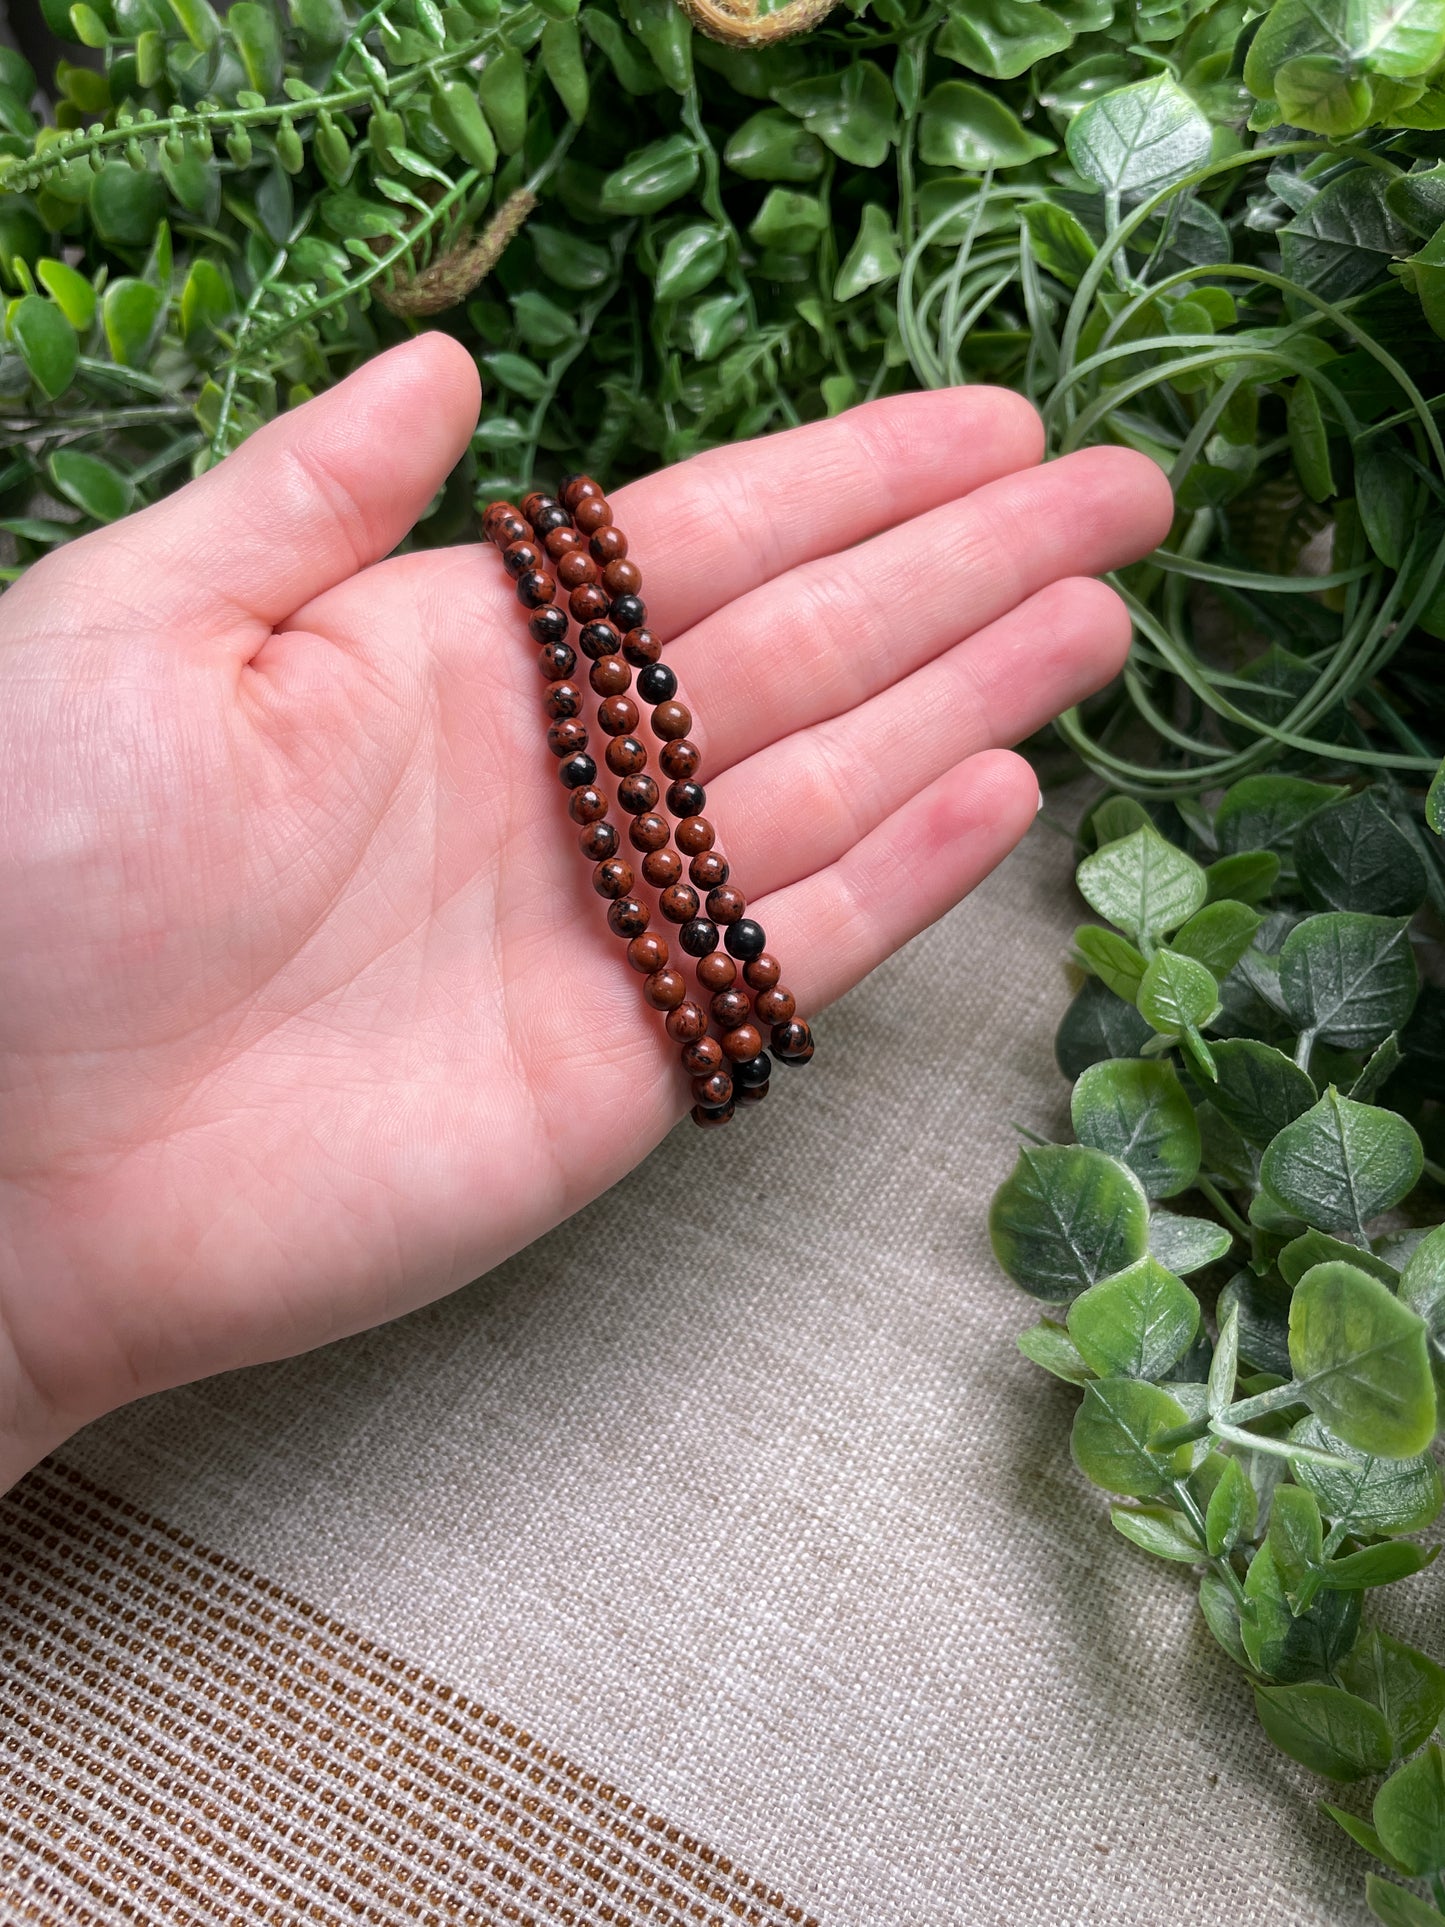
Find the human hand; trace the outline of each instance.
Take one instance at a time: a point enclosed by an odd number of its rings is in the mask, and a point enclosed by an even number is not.
[[[671,1045],[604,921],[544,741],[535,648],[494,553],[476,546],[387,558],[465,448],[476,418],[476,370],[461,347],[437,334],[406,345],[274,424],[180,493],[39,563],[0,602],[0,905],[0,1488],[82,1424],[127,1399],[222,1369],[286,1355],[397,1315],[478,1275],[613,1184],[677,1122],[690,1100]],[[1040,467],[1041,429],[1028,405],[1001,390],[974,389],[880,401],[829,422],[700,457],[614,497],[701,742],[709,816],[805,1012],[814,1013],[967,893],[1035,817],[1036,779],[1006,748],[1116,673],[1129,640],[1123,605],[1090,576],[1146,553],[1169,526],[1170,492],[1151,462],[1102,448]]]

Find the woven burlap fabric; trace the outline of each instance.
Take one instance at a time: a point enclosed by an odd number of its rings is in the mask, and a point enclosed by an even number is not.
[[[1245,1687],[1198,1622],[1188,1578],[1124,1544],[1067,1459],[1072,1394],[1021,1360],[1013,1338],[1033,1312],[993,1265],[984,1228],[988,1198],[1015,1155],[1014,1122],[1060,1131],[1066,1092],[1050,1058],[1073,902],[1068,842],[1041,824],[996,878],[820,1021],[818,1061],[725,1133],[679,1129],[636,1173],[572,1221],[449,1302],[309,1357],[166,1394],[94,1425],[11,1501],[10,1708],[5,1734],[6,1872],[17,1917],[62,1920],[79,1868],[143,1852],[191,1893],[245,1843],[256,1862],[290,1826],[293,1890],[315,1894],[315,1918],[817,1921],[831,1927],[1058,1922],[1171,1927],[1362,1920],[1362,1859],[1316,1810],[1320,1786],[1273,1752],[1257,1729]],[[362,1706],[372,1763],[339,1794],[348,1825],[385,1821],[387,1883],[342,1842],[315,1888],[317,1846],[270,1780],[289,1765],[284,1697],[300,1679],[329,1722],[295,1742],[311,1812],[333,1814],[337,1706]],[[433,1898],[413,1906],[393,1861],[429,1854],[430,1783],[381,1773],[387,1756],[435,1759],[425,1732],[390,1728],[406,1680],[449,1710],[449,1760],[496,1796],[451,1791],[452,1860],[427,1859]],[[530,1903],[461,1879],[502,1823],[537,1842]],[[237,1693],[272,1738],[260,1748],[207,1738]],[[545,1811],[532,1835],[502,1780],[530,1760]],[[246,1918],[257,1876],[241,1872],[206,1918]],[[146,1777],[165,1784],[172,1818],[139,1826]],[[574,1869],[568,1900],[546,1903],[545,1854]],[[161,1766],[99,1774],[95,1762],[154,1746]],[[87,1677],[90,1710],[65,1711]],[[209,1818],[186,1829],[185,1799]]]

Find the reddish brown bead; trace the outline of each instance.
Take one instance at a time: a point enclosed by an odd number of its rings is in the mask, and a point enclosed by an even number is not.
[[[633,560],[622,558],[616,558],[605,565],[602,572],[602,582],[610,596],[636,593],[642,586],[641,571]]]
[[[538,644],[565,644],[569,628],[569,619],[565,610],[553,603],[533,611],[528,620],[529,633]]]
[[[576,654],[566,642],[546,643],[539,652],[538,665],[540,672],[550,680],[570,678],[576,667]]]
[[[540,569],[531,569],[522,574],[516,581],[516,592],[518,599],[526,609],[535,610],[554,602],[556,595],[556,583],[551,574]]]
[[[701,755],[698,746],[688,738],[665,742],[659,751],[658,759],[661,770],[672,780],[686,780],[697,775],[701,762]]]
[[[703,1036],[707,1029],[707,1018],[705,1013],[695,1001],[688,999],[670,1013],[666,1025],[669,1036],[676,1042],[683,1043],[691,1042]]]
[[[564,553],[557,564],[556,571],[557,578],[562,587],[570,592],[584,585],[595,584],[598,579],[598,567],[587,554],[579,548]]]
[[[572,791],[568,801],[568,809],[573,821],[582,826],[598,822],[608,813],[608,799],[592,785],[585,785]]]
[[[652,732],[662,741],[671,741],[686,737],[692,726],[692,715],[686,706],[680,702],[673,700],[660,703],[654,708],[651,719]]]
[[[721,1046],[717,1039],[704,1035],[684,1045],[680,1055],[680,1061],[685,1071],[692,1077],[706,1076],[721,1068],[724,1060]]]
[[[622,644],[622,650],[628,661],[638,668],[659,660],[662,646],[660,638],[647,627],[639,627],[627,631]]]
[[[706,898],[707,914],[713,921],[723,925],[735,922],[744,915],[747,905],[745,895],[734,886],[725,883],[711,890]]]
[[[683,854],[694,855],[712,847],[715,840],[715,829],[705,817],[695,816],[677,822],[674,841]]]
[[[589,682],[593,690],[600,696],[620,695],[628,689],[631,681],[631,671],[618,655],[603,657],[592,663],[589,673]]]
[[[780,976],[780,964],[774,956],[765,950],[743,964],[743,975],[746,982],[753,990],[769,989],[778,983]]]
[[[515,580],[526,574],[544,568],[544,551],[532,541],[524,539],[510,543],[502,552],[502,560],[507,573]]]
[[[598,864],[594,871],[592,882],[594,890],[605,899],[615,900],[628,896],[634,887],[635,877],[631,866],[623,857],[613,857]]]
[[[733,1094],[733,1083],[730,1074],[720,1067],[716,1071],[694,1078],[692,1084],[692,1093],[697,1103],[712,1108],[720,1108],[729,1102]]]
[[[602,618],[584,624],[579,633],[578,646],[582,654],[593,660],[618,652],[621,640],[620,633],[611,623]]]
[[[670,848],[647,852],[642,865],[642,872],[648,883],[659,890],[665,889],[678,882],[681,872],[681,861],[676,852]]]
[[[605,591],[597,583],[584,583],[571,591],[568,600],[569,613],[579,624],[586,624],[606,617],[611,602]]]
[[[532,491],[524,497],[521,506],[523,516],[530,522],[535,521],[542,511],[554,505],[555,499],[542,491]]]
[[[625,896],[611,903],[608,913],[609,927],[619,936],[630,939],[643,933],[650,922],[650,909],[642,900],[631,896]]]
[[[718,949],[698,959],[696,969],[699,983],[710,992],[717,992],[729,989],[736,980],[737,970],[736,962],[724,950]]]
[[[546,535],[543,545],[547,554],[555,563],[568,553],[576,551],[582,546],[584,539],[574,528],[563,526],[552,530]]]
[[[666,889],[660,899],[659,907],[663,916],[670,922],[681,924],[696,916],[698,909],[698,895],[690,886],[679,882]]]
[[[646,852],[662,848],[668,841],[669,833],[666,820],[653,811],[635,817],[629,828],[629,840],[636,849]]]
[[[646,979],[643,989],[645,999],[654,1008],[670,1012],[680,1008],[686,997],[686,981],[681,971],[670,967],[658,970]]]
[[[547,744],[552,753],[559,758],[586,750],[588,742],[588,730],[577,717],[565,717],[552,723],[547,732]]]
[[[576,717],[580,715],[584,705],[585,698],[581,687],[574,682],[564,679],[551,683],[544,694],[544,709],[548,716],[557,719]]]
[[[778,984],[760,991],[756,998],[755,1007],[758,1018],[768,1024],[786,1022],[796,1015],[796,1004],[792,992]]]
[[[654,812],[658,797],[658,786],[651,776],[639,773],[625,777],[619,785],[618,794],[619,807],[629,815],[638,816]]]
[[[488,540],[503,549],[513,542],[525,539],[530,533],[524,519],[514,505],[506,502],[498,502],[490,505],[483,515],[482,522],[483,531]]]
[[[587,826],[578,838],[580,851],[591,862],[601,862],[616,855],[620,845],[620,837],[616,826],[610,822],[598,821]]]
[[[735,1087],[735,1101],[747,1104],[755,1104],[764,1100],[770,1088],[770,1082],[766,1080],[759,1085],[751,1086]]]
[[[775,1057],[786,1063],[805,1063],[813,1056],[814,1044],[808,1025],[801,1020],[796,1019],[772,1026],[771,1034],[771,1049]]]
[[[691,781],[671,782],[666,793],[666,806],[670,813],[680,819],[699,817],[706,804],[706,794],[703,786]]]
[[[741,988],[733,987],[718,992],[711,998],[711,1014],[718,1027],[726,1031],[744,1023],[751,1013],[751,1000],[747,992]]]
[[[578,502],[573,512],[573,518],[578,530],[587,535],[593,535],[602,528],[612,523],[613,517],[611,507],[604,498],[599,495],[584,498]]]
[[[747,1061],[757,1056],[761,1050],[763,1041],[758,1027],[751,1023],[744,1023],[726,1031],[721,1041],[724,1053],[732,1061]]]
[[[647,749],[637,738],[630,736],[619,736],[609,741],[605,754],[605,759],[610,770],[618,776],[627,776],[645,770],[647,759]]]
[[[604,493],[601,488],[592,478],[580,473],[566,477],[560,491],[560,502],[570,511],[574,511],[580,501],[589,496],[600,496]]]
[[[636,704],[626,696],[614,696],[606,699],[599,705],[598,724],[603,733],[610,736],[628,735],[635,730],[640,719]]]
[[[705,1129],[719,1127],[731,1121],[735,1108],[735,1099],[720,1109],[712,1109],[699,1105],[694,1105],[689,1114],[693,1122],[698,1126]]]
[[[699,853],[690,860],[689,876],[694,885],[705,891],[709,891],[726,882],[729,872],[729,865],[718,850],[710,849]]]
[[[634,938],[629,942],[626,954],[629,966],[645,975],[650,975],[668,965],[670,953],[666,940],[657,934],[649,932]]]
[[[621,529],[613,525],[605,525],[593,532],[590,539],[590,551],[595,560],[603,565],[626,556],[628,549],[627,538]]]

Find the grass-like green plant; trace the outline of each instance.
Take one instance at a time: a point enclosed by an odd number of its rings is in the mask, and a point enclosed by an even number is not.
[[[1430,1898],[1372,1875],[1368,1903],[1386,1927],[1419,1927],[1445,1919],[1445,1756],[1433,1736],[1445,1709],[1445,1666],[1361,1620],[1364,1593],[1418,1574],[1436,1557],[1414,1538],[1438,1517],[1445,1494],[1431,1449],[1445,1415],[1445,992],[1428,978],[1442,960],[1431,909],[1445,896],[1445,853],[1398,791],[1256,775],[1239,780],[1175,842],[1132,797],[1107,799],[1086,820],[1077,885],[1101,920],[1075,932],[1077,991],[1057,1033],[1056,1057],[1072,1084],[1073,1143],[1028,1142],[992,1205],[993,1248],[1008,1275],[1047,1307],[1018,1343],[1025,1356],[1083,1391],[1071,1435],[1075,1466],[1110,1496],[1113,1526],[1143,1552],[1197,1571],[1201,1613],[1222,1650],[1246,1673],[1265,1732],[1289,1756],[1335,1783],[1378,1782],[1369,1816],[1330,1805],[1337,1822],[1397,1875],[1427,1884]]]

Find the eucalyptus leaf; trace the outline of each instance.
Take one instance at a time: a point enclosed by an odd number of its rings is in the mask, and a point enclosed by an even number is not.
[[[1445,1916],[1420,1897],[1371,1873],[1367,1876],[1366,1895],[1371,1911],[1384,1927],[1437,1927]]]
[[[1424,865],[1413,844],[1368,791],[1319,810],[1301,826],[1294,843],[1295,862],[1302,889],[1311,903],[1321,910],[1364,912],[1387,918],[1408,917],[1422,906],[1428,889]]]
[[[1076,1083],[1071,1102],[1073,1127],[1080,1142],[1112,1155],[1131,1169],[1150,1198],[1166,1197],[1188,1188],[1197,1174],[1200,1161],[1200,1138],[1194,1111],[1174,1069],[1165,1062],[1134,1059],[1104,1061],[1087,1069]]]
[[[1369,1049],[1406,1024],[1418,995],[1418,975],[1405,921],[1348,912],[1328,912],[1305,920],[1289,933],[1280,952],[1280,987],[1287,1009],[1299,1027],[1345,1049]]]
[[[1039,1298],[1066,1301],[1091,1285],[1126,1268],[1147,1253],[1148,1201],[1140,1183],[1122,1163],[1088,1146],[1024,1146],[1013,1174],[994,1196],[988,1225],[995,1254],[1011,1278]]]
[[[1407,1755],[1424,1743],[1445,1711],[1445,1670],[1425,1653],[1372,1626],[1363,1633],[1355,1648],[1341,1663],[1337,1671],[1341,1685],[1376,1706],[1385,1719],[1397,1758]]]
[[[1091,1482],[1112,1493],[1148,1500],[1167,1493],[1171,1480],[1183,1477],[1189,1469],[1189,1448],[1183,1445],[1167,1453],[1150,1449],[1156,1439],[1185,1421],[1184,1407],[1157,1386],[1133,1378],[1107,1378],[1088,1384],[1072,1430],[1071,1448],[1076,1465]]]
[[[1045,1317],[1020,1334],[1017,1340],[1018,1348],[1024,1356],[1054,1376],[1068,1382],[1083,1385],[1094,1376],[1066,1329]]]
[[[1120,194],[1150,192],[1189,175],[1209,154],[1211,139],[1210,123],[1187,92],[1168,74],[1163,73],[1107,93],[1082,108],[1068,124],[1066,142],[1069,159],[1080,174],[1106,192]]]
[[[1110,1511],[1111,1521],[1120,1534],[1154,1556],[1173,1562],[1194,1565],[1202,1562],[1204,1553],[1183,1514],[1164,1506],[1113,1506]]]
[[[1170,1035],[1197,1031],[1213,1019],[1220,1009],[1218,985],[1210,970],[1189,956],[1163,948],[1152,957],[1140,986],[1137,1003],[1140,1014],[1158,1031]]]
[[[1211,1103],[1250,1143],[1263,1148],[1293,1121],[1312,1108],[1319,1101],[1311,1078],[1281,1051],[1254,1038],[1222,1039],[1213,1046],[1217,1078],[1210,1092]]]
[[[1186,1275],[1202,1269],[1228,1255],[1232,1245],[1232,1236],[1228,1229],[1212,1220],[1178,1214],[1161,1209],[1151,1211],[1149,1226],[1149,1254],[1176,1275]]]
[[[1390,1733],[1382,1713],[1367,1701],[1328,1682],[1313,1681],[1290,1685],[1264,1685],[1254,1687],[1256,1711],[1274,1745],[1311,1770],[1337,1782],[1351,1782],[1383,1771],[1391,1759]]]
[[[1354,1645],[1360,1621],[1360,1596],[1354,1593],[1322,1591],[1302,1614],[1294,1614],[1267,1544],[1256,1551],[1245,1580],[1245,1594],[1253,1608],[1252,1617],[1242,1619],[1240,1629],[1243,1646],[1254,1669],[1276,1682],[1293,1683],[1319,1679],[1331,1673]]]
[[[1206,967],[1215,979],[1226,977],[1248,949],[1262,920],[1258,912],[1246,904],[1226,899],[1210,901],[1173,934],[1169,946],[1170,950],[1193,958]]]
[[[1083,1359],[1098,1377],[1125,1377],[1161,1380],[1192,1343],[1200,1322],[1199,1303],[1189,1288],[1148,1254],[1124,1270],[1094,1285],[1073,1301],[1068,1314],[1068,1332]]]
[[[1072,1082],[1091,1064],[1105,1059],[1135,1055],[1153,1033],[1132,1004],[1123,1001],[1094,976],[1085,980],[1062,1018],[1055,1039],[1055,1057],[1061,1071]]]
[[[1218,1558],[1228,1553],[1239,1543],[1252,1537],[1256,1526],[1258,1507],[1254,1488],[1237,1458],[1226,1457],[1223,1462],[1224,1469],[1210,1497],[1206,1511],[1206,1548],[1210,1558]]]
[[[1346,1444],[1389,1458],[1409,1458],[1424,1452],[1435,1434],[1436,1404],[1423,1320],[1376,1279],[1357,1267],[1336,1260],[1313,1267],[1297,1285],[1290,1306],[1289,1349],[1296,1385],[1315,1415]]]
[[[1373,1822],[1388,1853],[1412,1875],[1431,1874],[1445,1867],[1445,1755],[1438,1744],[1431,1742],[1423,1751],[1392,1774],[1375,1795],[1372,1814]]]
[[[1106,845],[1080,863],[1077,875],[1078,888],[1095,911],[1136,941],[1156,941],[1181,925],[1204,906],[1207,888],[1202,868],[1151,828],[1142,828],[1119,840]]]

